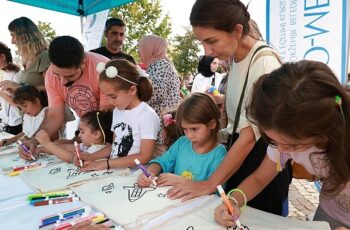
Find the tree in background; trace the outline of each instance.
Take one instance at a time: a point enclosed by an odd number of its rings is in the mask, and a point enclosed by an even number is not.
[[[51,27],[51,23],[49,23],[38,21],[38,25],[37,23],[38,28],[40,31],[44,36],[47,42],[50,43],[57,35],[56,36],[56,31]]]
[[[151,34],[157,35],[167,39],[170,34],[172,29],[169,15],[162,16],[162,11],[160,3],[160,0],[136,0],[135,2],[112,9],[109,14],[110,17],[114,17],[122,19],[127,25],[127,36],[124,43],[123,50],[134,57],[137,62],[141,61],[140,60],[139,55],[137,47],[138,42],[143,36]]]
[[[190,28],[186,28],[184,36],[176,35],[173,40],[170,55],[175,66],[178,72],[182,77],[186,77],[190,75],[194,75],[197,71],[198,59],[199,59],[198,54],[200,50],[199,44]]]

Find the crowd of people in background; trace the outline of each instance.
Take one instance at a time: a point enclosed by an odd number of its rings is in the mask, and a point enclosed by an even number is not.
[[[19,155],[24,159],[33,159],[38,153],[48,152],[57,156],[64,161],[81,167],[80,171],[86,171],[128,167],[134,167],[136,158],[143,164],[147,164],[153,178],[142,175],[138,178],[138,186],[149,187],[156,179],[159,186],[173,185],[167,193],[168,198],[185,200],[214,193],[218,185],[223,185],[230,196],[235,213],[230,213],[225,205],[218,205],[214,214],[218,223],[226,227],[236,225],[231,215],[240,216],[240,207],[247,205],[271,213],[283,216],[288,216],[288,191],[292,176],[292,163],[296,162],[321,181],[320,203],[314,219],[327,221],[333,229],[340,227],[350,227],[350,155],[347,151],[350,147],[350,102],[349,93],[337,80],[333,72],[323,63],[312,61],[301,61],[294,63],[282,63],[277,52],[264,41],[256,24],[251,18],[246,6],[240,0],[197,0],[193,6],[189,20],[194,34],[203,46],[206,53],[198,58],[198,73],[189,87],[190,95],[181,94],[181,79],[168,55],[168,40],[157,35],[146,35],[138,41],[138,51],[145,70],[141,69],[133,57],[122,50],[126,36],[127,24],[117,17],[106,20],[104,33],[106,45],[86,52],[79,40],[70,36],[58,36],[49,45],[36,25],[29,18],[21,17],[14,20],[7,26],[12,38],[11,42],[16,45],[21,61],[20,65],[14,64],[10,49],[4,43],[0,43],[0,67],[5,73],[0,85],[1,118],[3,125],[3,130],[16,136],[0,141],[0,147],[21,140],[29,149],[28,153],[19,148]],[[64,133],[65,123],[74,119],[80,119],[74,139],[66,141]],[[105,228],[84,222],[70,229]],[[83,165],[78,160],[74,152],[73,141],[78,141]]]

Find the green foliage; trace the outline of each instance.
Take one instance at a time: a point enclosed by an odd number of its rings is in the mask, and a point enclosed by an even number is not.
[[[185,34],[183,36],[179,35],[175,36],[172,43],[172,49],[170,55],[172,59],[174,64],[176,67],[179,74],[183,77],[190,75],[195,75],[198,64],[198,54],[200,50],[199,43],[196,39],[190,28],[186,28]]]
[[[38,28],[44,36],[47,42],[50,43],[56,36],[56,31],[51,27],[51,23],[49,23],[38,21],[38,25],[37,23]]]
[[[170,34],[172,29],[169,15],[162,16],[162,11],[160,3],[160,0],[137,0],[130,4],[124,5],[120,7],[114,8],[110,11],[109,16],[112,17],[120,18],[126,22],[127,26],[127,33],[123,48],[124,51],[133,56],[138,63],[140,60],[137,47],[138,42],[144,35],[154,34],[162,37],[167,39]]]

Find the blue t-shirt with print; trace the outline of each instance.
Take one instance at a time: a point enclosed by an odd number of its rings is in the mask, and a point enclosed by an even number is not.
[[[193,181],[203,181],[208,179],[220,164],[224,158],[227,152],[223,145],[219,144],[212,150],[208,153],[202,154],[197,153],[193,150],[191,141],[185,136],[182,136],[161,156],[151,161],[150,163],[158,163],[162,169],[162,173],[173,173],[177,175],[185,177]]]

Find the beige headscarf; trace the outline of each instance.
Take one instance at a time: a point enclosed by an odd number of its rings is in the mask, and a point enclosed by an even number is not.
[[[145,36],[140,40],[138,45],[140,54],[141,60],[147,67],[155,61],[164,58],[168,60],[167,55],[167,49],[168,45],[167,40],[163,38],[156,35],[149,35]]]

